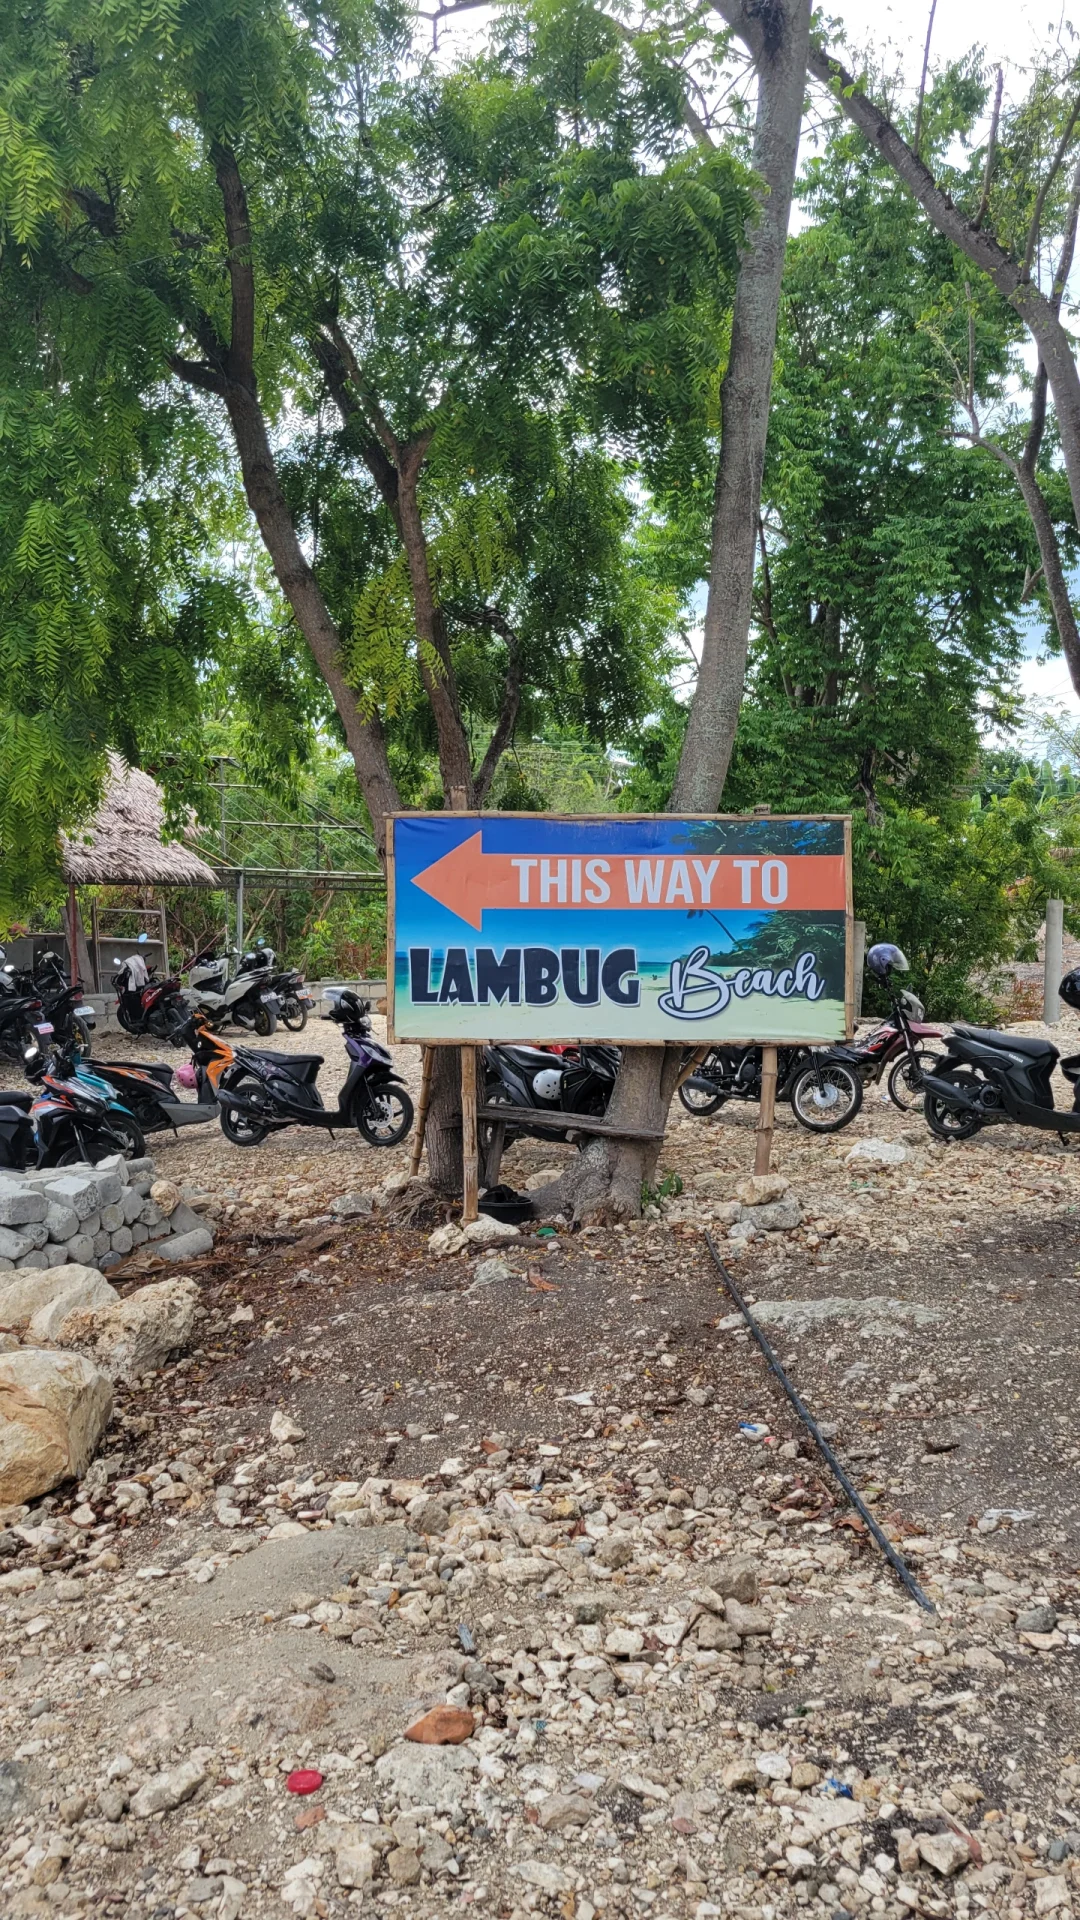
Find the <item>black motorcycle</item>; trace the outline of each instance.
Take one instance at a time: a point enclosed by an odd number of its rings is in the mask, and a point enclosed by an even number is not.
[[[960,1024],[948,1035],[946,1056],[933,1072],[923,1074],[924,1115],[931,1131],[941,1140],[962,1142],[991,1124],[1017,1124],[1057,1133],[1065,1145],[1080,1145],[1080,1054],[1062,1058],[1051,1041]],[[1072,1111],[1056,1109],[1051,1076],[1059,1062],[1064,1076],[1075,1087]],[[1065,976],[1059,988],[1060,997],[1073,1008],[1080,1008],[1080,972],[1080,968]]]
[[[39,995],[19,993],[10,978],[0,969],[0,1056],[14,1063],[22,1065],[28,1049],[39,1047],[51,1040],[52,1028],[45,1016]]]
[[[89,1057],[92,1046],[92,1035],[96,1027],[96,1015],[92,1006],[86,1004],[81,986],[71,985],[58,955],[50,948],[38,956],[32,969],[18,969],[6,963],[0,969],[19,995],[40,998],[42,1005],[41,1021],[52,1026],[55,1042],[62,1047],[72,1040],[77,1043],[84,1057]],[[4,960],[4,950],[0,948],[0,961]]]
[[[10,1115],[17,1112],[27,1118],[32,1130],[38,1168],[62,1167],[84,1162],[94,1165],[111,1156],[140,1157],[145,1153],[145,1140],[137,1120],[111,1093],[99,1092],[73,1075],[70,1060],[62,1053],[42,1054],[39,1048],[29,1048],[23,1065],[28,1077],[37,1084],[35,1093],[5,1092],[2,1100]],[[9,1126],[0,1115],[0,1132],[9,1132]]]
[[[777,1099],[789,1101],[797,1121],[810,1132],[835,1133],[854,1120],[862,1105],[863,1083],[858,1056],[852,1048],[837,1046],[829,1049],[777,1048]],[[755,1101],[761,1100],[762,1049],[751,1047],[715,1049],[705,1062],[679,1089],[679,1098],[687,1111],[699,1116],[717,1111],[729,1097]]]
[[[324,1056],[234,1048],[204,1022],[198,1026],[193,1051],[201,1089],[209,1081],[219,1105],[222,1131],[234,1145],[256,1146],[271,1132],[294,1124],[329,1130],[355,1126],[371,1146],[390,1147],[405,1139],[413,1122],[413,1104],[388,1051],[371,1037],[368,1004],[349,991],[342,994],[333,1015],[343,1029],[351,1067],[334,1109],[325,1109],[315,1081]]]
[[[281,1021],[289,1030],[299,1032],[304,1030],[314,1001],[302,972],[297,969],[277,969],[277,955],[260,939],[255,948],[243,954],[236,972],[266,973],[265,985],[279,1000]]]
[[[573,1137],[572,1117],[575,1113],[600,1118],[606,1111],[622,1059],[618,1047],[599,1044],[584,1044],[559,1051],[527,1046],[494,1046],[484,1049],[484,1105],[507,1107],[506,1142],[523,1136],[565,1140]],[[529,1113],[567,1117],[566,1129],[529,1125]],[[486,1120],[479,1127],[479,1145],[485,1157],[488,1152],[495,1123]]]

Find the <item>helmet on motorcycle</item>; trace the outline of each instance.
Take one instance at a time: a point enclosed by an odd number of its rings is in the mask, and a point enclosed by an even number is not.
[[[881,942],[871,947],[866,955],[866,964],[870,971],[883,980],[887,979],[891,971],[907,971],[909,964],[902,950],[893,943]]]
[[[1080,968],[1072,970],[1063,977],[1058,990],[1060,998],[1072,1008],[1080,1010]]]

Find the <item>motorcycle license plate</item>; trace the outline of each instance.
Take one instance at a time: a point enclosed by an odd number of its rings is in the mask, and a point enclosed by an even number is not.
[[[312,1007],[315,1003],[313,997],[309,995],[303,994],[298,996],[301,1005]]]
[[[34,1027],[34,1031],[41,1036],[47,1036],[53,1034],[54,1028],[51,1023],[37,1023]]]
[[[73,1014],[84,1017],[94,1017],[94,1010],[91,1006],[84,1005],[73,1008]]]
[[[265,1003],[273,1001],[275,997],[272,993],[264,993],[260,995],[260,1000]]]

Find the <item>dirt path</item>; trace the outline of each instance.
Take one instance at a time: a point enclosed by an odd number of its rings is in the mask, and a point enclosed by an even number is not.
[[[192,1265],[204,1306],[196,1349],[122,1399],[103,1453],[81,1486],[0,1518],[0,1912],[132,1915],[148,1920],[377,1913],[603,1916],[953,1915],[981,1909],[1015,1920],[1075,1912],[1080,1878],[1078,1535],[1080,1168],[1055,1145],[1005,1131],[939,1153],[919,1124],[870,1102],[856,1129],[834,1142],[810,1140],[782,1116],[776,1156],[806,1216],[798,1230],[736,1245],[710,1224],[791,1372],[935,1606],[920,1612],[862,1535],[732,1311],[699,1229],[750,1158],[753,1108],[675,1129],[664,1155],[686,1190],[641,1231],[526,1236],[469,1258],[432,1259],[424,1233],[393,1226],[381,1212],[340,1222],[326,1211],[335,1196],[381,1183],[406,1157],[296,1133],[241,1155],[211,1130],[159,1148],[160,1169],[216,1196],[215,1253]],[[474,1719],[460,1747],[403,1742],[415,1717],[444,1703]],[[518,1181],[567,1151],[523,1141],[507,1160]],[[896,1165],[845,1160],[853,1144],[878,1137],[907,1150]],[[288,1793],[287,1775],[302,1765],[324,1776],[309,1800]],[[318,1026],[297,1043],[322,1052],[338,1035]]]

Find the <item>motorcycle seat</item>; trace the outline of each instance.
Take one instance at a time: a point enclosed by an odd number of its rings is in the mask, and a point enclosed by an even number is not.
[[[23,1112],[29,1111],[33,1101],[37,1096],[34,1091],[6,1090],[0,1096],[0,1105],[10,1108],[14,1107]]]
[[[955,1034],[969,1038],[981,1044],[1022,1054],[1034,1060],[1058,1060],[1058,1049],[1048,1041],[1038,1038],[961,1024],[954,1025]]]
[[[326,1056],[287,1052],[278,1052],[265,1049],[258,1049],[259,1057],[295,1070],[301,1067],[321,1066]]]
[[[564,1064],[561,1057],[553,1054],[544,1049],[525,1046],[505,1046],[498,1049],[501,1054],[514,1063],[530,1071],[543,1067],[557,1067]]]

